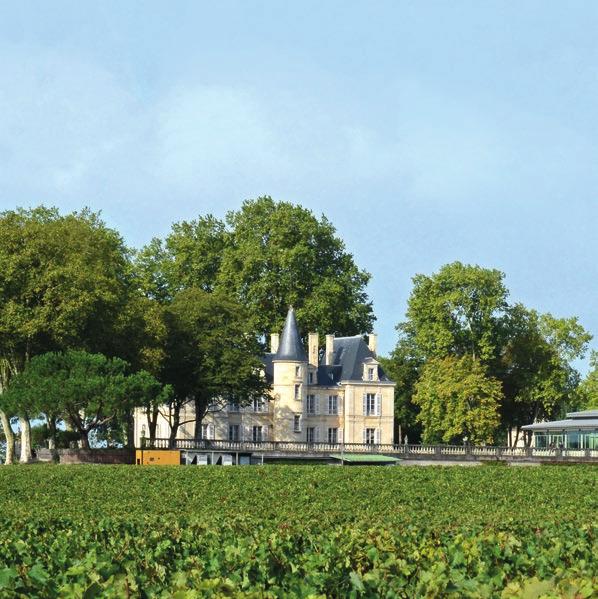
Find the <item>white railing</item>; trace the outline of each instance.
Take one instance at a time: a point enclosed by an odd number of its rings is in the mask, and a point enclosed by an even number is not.
[[[346,443],[266,441],[240,441],[197,439],[178,439],[173,442],[165,438],[160,438],[151,443],[146,438],[142,444],[142,448],[191,450],[225,452],[234,452],[311,455],[320,454],[327,456],[333,453],[356,453],[365,454],[370,453],[385,454],[409,458],[501,460],[587,460],[598,461],[598,449],[567,449],[478,446],[448,445],[380,444]]]

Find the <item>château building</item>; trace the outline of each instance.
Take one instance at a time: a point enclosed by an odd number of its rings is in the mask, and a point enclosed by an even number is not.
[[[272,387],[270,397],[263,397],[247,407],[232,403],[209,410],[203,421],[203,438],[236,441],[271,441],[321,443],[347,443],[386,444],[393,443],[394,382],[389,380],[377,358],[376,335],[370,333],[367,344],[363,336],[341,337],[326,334],[324,347],[320,347],[318,333],[308,333],[307,352],[301,339],[293,309],[289,308],[282,334],[272,334],[270,352],[263,357],[264,373]],[[177,439],[192,439],[194,435],[193,406],[189,404],[181,417],[182,422],[188,421],[179,430]],[[140,409],[135,416],[135,436],[138,447],[142,437],[147,436],[145,415]],[[167,420],[161,417],[158,423],[157,437],[167,438],[170,432]]]

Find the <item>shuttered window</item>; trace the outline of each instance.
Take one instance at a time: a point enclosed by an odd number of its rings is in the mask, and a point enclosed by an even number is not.
[[[363,443],[365,444],[372,445],[376,443],[376,429],[374,428],[365,428],[363,431]]]
[[[328,439],[327,440],[329,444],[337,444],[338,442],[338,428],[330,427],[332,428],[328,428],[328,436],[327,434]]]
[[[338,413],[338,396],[336,395],[332,395],[328,396],[328,414],[331,415],[337,415]]]

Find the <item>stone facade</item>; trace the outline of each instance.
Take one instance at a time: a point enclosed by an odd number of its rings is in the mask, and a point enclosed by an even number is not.
[[[264,355],[264,371],[272,385],[271,396],[248,406],[229,405],[223,408],[209,411],[203,421],[204,437],[218,440],[342,443],[393,444],[394,415],[394,384],[385,374],[376,356],[376,335],[370,335],[368,344],[362,336],[336,338],[327,334],[324,347],[320,347],[318,333],[309,333],[307,353],[298,332],[294,311],[290,309],[281,335],[273,334],[271,340],[271,353]],[[138,413],[135,419],[135,432],[138,445],[146,428],[144,414]],[[178,439],[192,439],[194,424],[190,421],[179,429]],[[158,424],[157,438],[168,437],[169,429],[167,421],[161,418]],[[193,406],[188,406],[180,421],[193,420]]]

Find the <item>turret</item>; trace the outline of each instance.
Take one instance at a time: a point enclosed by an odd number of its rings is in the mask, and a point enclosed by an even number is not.
[[[273,391],[275,399],[274,418],[274,426],[276,430],[276,437],[280,440],[296,441],[301,440],[294,431],[294,417],[302,413],[306,393],[308,362],[308,358],[300,337],[293,308],[291,307],[288,312],[280,339],[278,349],[273,358]]]

